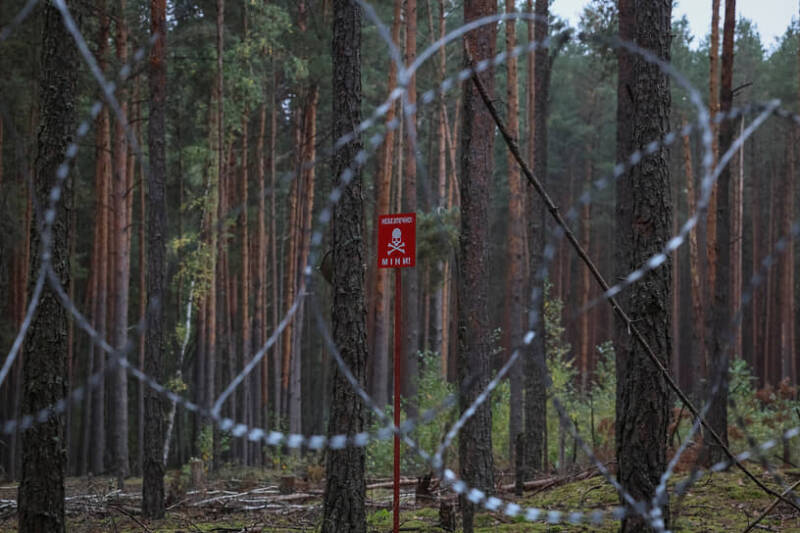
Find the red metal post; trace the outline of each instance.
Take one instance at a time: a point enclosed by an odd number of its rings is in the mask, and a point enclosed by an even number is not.
[[[400,360],[402,356],[402,330],[401,326],[402,318],[402,307],[401,268],[395,268],[395,287],[394,340],[394,425],[400,427],[400,386],[401,382],[400,375],[401,367]],[[399,533],[400,503],[400,435],[394,434],[394,466],[393,501],[393,533]]]

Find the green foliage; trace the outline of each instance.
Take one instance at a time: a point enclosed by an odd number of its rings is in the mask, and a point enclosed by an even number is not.
[[[418,389],[417,404],[420,413],[442,405],[448,397],[456,392],[455,386],[441,377],[440,357],[437,353],[425,352],[420,355],[420,372],[418,380]],[[457,408],[453,406],[448,409],[440,411],[430,422],[419,426],[411,433],[411,437],[422,449],[431,452],[437,449],[446,432],[455,421],[457,416]],[[372,442],[367,448],[367,471],[388,475],[392,471],[393,457],[393,439]],[[403,472],[420,474],[430,469],[417,454],[402,445],[401,452],[401,468]],[[371,430],[375,431],[385,424],[377,420],[372,425]],[[404,398],[401,419],[406,419],[406,402]],[[384,412],[391,419],[393,411],[388,405]]]
[[[198,434],[197,439],[197,448],[200,454],[200,458],[207,466],[212,459],[214,450],[214,439],[215,433],[213,425],[204,425]],[[220,438],[219,449],[220,453],[227,452],[230,448],[230,435],[226,433],[217,432],[217,436]]]
[[[458,243],[459,223],[459,208],[446,209],[442,208],[431,212],[418,212],[417,217],[417,256],[420,262],[425,261],[435,262],[447,259],[452,253]]]

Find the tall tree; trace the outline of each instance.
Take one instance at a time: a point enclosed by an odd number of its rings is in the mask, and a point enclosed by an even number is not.
[[[730,308],[730,270],[731,266],[730,243],[731,222],[730,203],[730,192],[731,170],[730,165],[725,165],[719,176],[716,211],[717,221],[715,246],[717,259],[715,279],[713,285],[714,297],[711,329],[710,344],[710,361],[708,381],[711,386],[719,382],[718,392],[712,397],[708,417],[710,425],[727,445],[727,380],[728,368],[726,351],[728,346],[728,329],[731,315]],[[735,0],[726,0],[722,56],[722,71],[720,93],[720,112],[725,113],[731,110],[733,98],[732,86],[733,74],[735,11]],[[732,143],[734,134],[732,121],[723,121],[719,128],[719,149],[726,152]],[[712,464],[727,458],[724,450],[710,437],[705,439],[708,447],[707,463]]]
[[[545,206],[529,186],[528,191],[528,231],[530,262],[528,277],[529,287],[537,283],[540,296],[534,311],[539,317],[535,325],[535,335],[525,365],[524,423],[525,427],[524,457],[525,479],[543,467],[546,456],[546,396],[544,374],[546,355],[546,340],[544,322],[544,282],[538,274],[543,265],[544,258]],[[546,183],[547,167],[547,115],[550,79],[550,51],[544,47],[537,47],[529,67],[533,69],[533,76],[528,79],[534,83],[528,100],[529,116],[530,153],[534,174]],[[536,17],[533,26],[533,37],[536,42],[542,42],[549,34],[549,5],[547,0],[536,0],[534,8]]]
[[[491,364],[491,347],[487,288],[489,227],[487,226],[491,177],[494,171],[493,142],[494,123],[474,84],[468,81],[463,87],[460,190],[461,196],[461,213],[458,266],[458,346],[459,406],[461,414],[466,411],[489,383]],[[471,486],[489,492],[493,487],[493,467],[490,402],[484,402],[468,420],[459,437],[459,465],[461,477]],[[490,23],[472,31],[465,36],[465,63],[493,58],[495,51],[496,27]],[[464,4],[465,23],[496,13],[496,0],[467,0]],[[465,533],[472,533],[475,506],[462,494],[460,501]],[[494,71],[491,67],[479,75],[491,96],[494,88]]]
[[[509,357],[515,346],[519,345],[524,331],[526,306],[524,300],[526,293],[524,287],[526,262],[525,258],[524,191],[519,167],[510,150],[507,156],[509,192],[508,212],[509,216],[507,253],[508,261],[506,275],[506,297],[505,322],[506,340],[504,346]],[[524,372],[520,371],[525,358],[521,358],[515,371],[511,372],[510,379],[511,400],[509,422],[509,457],[514,457],[523,427],[523,411],[522,392]],[[507,85],[508,115],[507,125],[510,133],[515,139],[519,136],[519,105],[517,79],[517,62],[515,57],[511,56],[508,61]],[[510,19],[505,23],[506,39],[506,49],[510,54],[516,45],[516,19]],[[514,0],[506,0],[506,13],[511,14],[516,12]],[[521,467],[517,474],[519,480],[524,474]],[[516,464],[522,465],[522,461],[515,461]]]
[[[104,108],[96,119],[96,151],[95,173],[96,203],[94,281],[94,328],[105,339],[107,326],[109,239],[109,224],[111,220],[109,206],[111,179],[111,136],[108,109]],[[91,438],[84,443],[90,454],[90,471],[97,475],[105,472],[104,455],[106,451],[106,403],[105,386],[97,386],[91,393],[92,402],[90,411],[91,417],[86,422],[90,424]],[[100,11],[98,37],[98,65],[102,70],[106,71],[110,27],[105,2],[98,5]],[[101,349],[92,347],[90,354],[93,371],[105,379],[106,355]]]
[[[709,49],[709,111],[712,117],[716,116],[720,111],[720,91],[719,87],[720,77],[719,48],[719,20],[720,0],[712,0],[711,31]],[[715,279],[717,268],[717,219],[718,183],[715,183],[712,187],[708,208],[706,241],[707,241],[707,288],[711,293],[715,284]],[[712,164],[716,165],[719,159],[719,126],[712,121],[711,125],[712,137],[712,151],[713,157]],[[704,357],[710,358],[709,347],[705,347]],[[713,294],[708,293],[708,302],[713,298]]]
[[[406,410],[409,417],[416,416],[418,364],[417,353],[420,348],[420,293],[418,269],[413,269],[405,276],[406,280],[403,288],[405,336],[403,347],[405,353],[401,355],[401,365],[402,393],[407,402]],[[416,93],[416,74],[412,74],[408,82],[406,103],[412,111],[404,110],[406,131],[404,172],[402,176],[403,186],[403,212],[415,212],[417,208],[417,152],[420,148],[420,139],[417,134]],[[417,35],[417,0],[406,0],[406,64],[411,65],[416,59]]]
[[[354,138],[334,153],[332,164],[334,186],[342,188],[340,198],[334,210],[332,237],[333,269],[333,300],[332,317],[333,339],[345,363],[359,382],[364,384],[366,367],[366,311],[364,298],[365,276],[364,258],[362,177],[359,171],[348,181],[341,176],[362,147],[357,133]],[[331,52],[333,67],[333,139],[355,132],[361,119],[361,8],[351,0],[333,0],[333,32]],[[347,447],[339,450],[328,448],[326,452],[326,484],[324,498],[322,533],[346,532],[366,533],[366,518],[365,451],[363,447]],[[353,434],[363,430],[365,419],[363,403],[337,367],[333,373],[331,408],[328,429],[330,435],[341,433]]]
[[[128,188],[127,165],[128,154],[127,135],[127,93],[122,86],[117,92],[124,122],[119,116],[115,123],[113,146],[114,167],[113,172],[113,226],[115,246],[114,270],[115,288],[113,299],[114,304],[113,343],[118,351],[118,356],[122,358],[127,343],[130,265],[130,249],[128,215]],[[113,375],[114,393],[112,397],[113,424],[112,439],[114,466],[118,486],[121,490],[129,470],[127,370],[123,365],[115,363]],[[117,4],[117,22],[115,38],[116,55],[120,65],[127,62],[127,41],[128,31],[125,19],[126,0],[120,0]]]
[[[697,237],[697,227],[690,229],[689,238],[690,272],[691,284],[691,303],[692,323],[697,324],[703,324],[702,293],[700,271],[700,261]],[[693,327],[692,335],[691,353],[696,354],[692,359],[692,391],[695,402],[703,397],[703,381],[701,377],[706,373],[705,358],[700,355],[704,352],[704,327]],[[696,208],[696,198],[693,168],[691,154],[690,140],[688,135],[682,137],[682,145],[686,183],[687,209],[689,213],[694,213]],[[683,125],[687,123],[684,118]]]
[[[651,501],[660,476],[666,467],[666,444],[669,419],[669,396],[663,376],[647,357],[642,345],[633,341],[622,320],[618,320],[616,351],[617,390],[616,395],[616,445],[619,482],[636,500]],[[670,237],[671,227],[670,181],[666,149],[661,147],[620,178],[616,190],[617,271],[623,277],[640,266],[651,256],[661,251]],[[659,66],[621,50],[618,58],[619,66],[617,124],[617,161],[624,161],[630,153],[663,136],[669,129],[670,94],[668,77]],[[645,281],[631,287],[621,294],[622,307],[628,310],[633,322],[643,324],[644,337],[668,369],[671,351],[670,309],[671,261],[667,257],[665,265],[646,274]],[[666,61],[670,60],[671,26],[671,0],[619,0],[619,33],[622,41],[631,41]],[[622,531],[651,531],[649,524],[639,515],[631,513],[622,522]],[[666,507],[664,519],[669,520]]]
[[[62,193],[54,214],[49,242],[45,242],[42,236],[44,213],[31,231],[31,246],[34,251],[30,266],[31,280],[35,283],[44,259],[44,245],[49,251],[49,261],[58,282],[65,287],[69,284],[70,268],[68,248],[69,232],[69,209],[72,191],[69,177],[58,178],[58,169],[64,160],[73,135],[78,64],[76,47],[56,7],[48,2],[43,7],[42,51],[39,86],[39,102],[41,117],[38,139],[38,150],[34,170],[34,193],[41,210],[49,205],[53,186],[60,186]],[[66,452],[63,417],[60,413],[50,411],[45,421],[39,421],[22,432],[22,476],[18,491],[18,529],[24,533],[65,531],[64,502],[64,479],[66,463]],[[22,406],[25,413],[37,413],[63,399],[69,386],[65,376],[65,356],[67,349],[67,310],[60,302],[54,290],[45,284],[24,345]],[[80,7],[75,14],[80,22]],[[71,2],[66,2],[66,7],[74,7]]]
[[[150,166],[147,188],[147,294],[148,304],[146,320],[145,373],[158,380],[162,373],[162,362],[165,344],[163,323],[165,315],[166,279],[166,234],[167,230],[166,207],[166,156],[165,152],[166,78],[166,0],[150,0],[151,34],[157,38],[151,49],[149,63],[149,88],[150,92],[148,134],[148,143]],[[142,489],[142,514],[149,518],[161,518],[164,514],[164,465],[162,461],[163,433],[163,408],[160,397],[152,388],[146,388],[144,396],[144,442],[145,446]]]

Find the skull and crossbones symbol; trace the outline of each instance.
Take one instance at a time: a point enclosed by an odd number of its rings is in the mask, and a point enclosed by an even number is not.
[[[388,255],[392,255],[392,252],[396,251],[402,254],[405,254],[405,244],[402,240],[402,233],[400,228],[395,228],[392,232],[392,237],[391,242],[388,243],[389,248]]]

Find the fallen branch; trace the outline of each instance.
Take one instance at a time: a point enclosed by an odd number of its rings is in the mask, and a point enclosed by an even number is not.
[[[584,480],[598,475],[600,473],[595,469],[591,469],[576,475],[564,476],[557,476],[528,481],[523,484],[524,490],[533,490],[540,491],[545,490],[571,482]],[[516,488],[516,484],[504,484],[499,487],[499,492],[513,492]]]
[[[385,488],[393,488],[393,481],[387,481],[385,482],[379,482],[371,484],[366,486],[366,490],[371,490]],[[399,482],[399,486],[412,486],[417,484],[417,478],[401,478]]]
[[[757,517],[755,521],[750,524],[744,531],[743,533],[747,533],[758,526],[758,523],[768,515],[777,505],[782,499],[796,488],[800,483],[800,479],[784,491],[781,497],[777,498]]]

